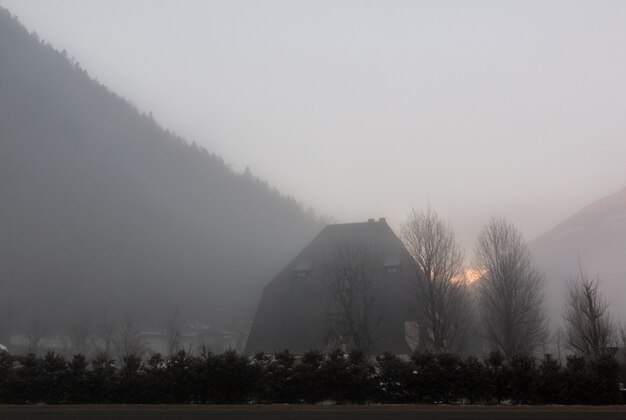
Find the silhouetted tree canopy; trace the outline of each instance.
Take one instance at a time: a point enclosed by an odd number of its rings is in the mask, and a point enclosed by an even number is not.
[[[136,403],[159,404],[193,403],[208,404],[267,403],[316,403],[327,401],[342,403],[471,403],[492,404],[502,402],[517,404],[613,404],[621,402],[618,377],[619,367],[614,357],[606,355],[592,361],[576,356],[568,357],[565,367],[549,355],[540,360],[528,355],[517,355],[508,359],[496,351],[482,361],[471,356],[466,358],[446,353],[414,353],[409,360],[386,353],[367,359],[362,352],[335,350],[327,354],[313,351],[298,357],[287,351],[274,355],[260,354],[246,358],[233,352],[214,354],[209,352],[196,356],[183,351],[168,357],[156,354],[145,360],[132,355],[127,357],[123,366],[117,365],[104,354],[88,360],[78,354],[69,360],[56,354],[15,356],[0,351],[0,404]]]

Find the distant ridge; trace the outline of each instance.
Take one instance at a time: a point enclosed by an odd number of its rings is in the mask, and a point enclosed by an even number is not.
[[[241,319],[251,319],[263,285],[321,228],[315,218],[292,198],[283,195],[249,173],[236,174],[218,157],[160,127],[151,116],[145,114],[92,78],[62,53],[32,35],[5,9],[0,8],[0,306],[13,309],[7,319],[0,318],[0,336],[23,330],[35,322],[45,322],[47,330],[61,330],[78,319],[98,318],[104,307],[112,313],[131,312],[146,325],[164,325],[177,308],[185,319],[214,324],[230,325]]]
[[[560,234],[571,228],[575,228],[579,229],[585,227],[594,228],[598,217],[603,217],[612,215],[619,218],[623,214],[626,218],[626,187],[621,190],[613,194],[599,199],[580,210],[572,216],[540,236],[535,240],[541,242],[544,237],[549,237]]]
[[[547,295],[553,317],[560,318],[567,282],[577,278],[579,269],[578,264],[579,260],[590,276],[598,276],[602,283],[602,290],[609,300],[612,312],[626,322],[626,188],[615,193],[597,200],[534,240],[529,244],[538,264],[546,276],[548,286]]]

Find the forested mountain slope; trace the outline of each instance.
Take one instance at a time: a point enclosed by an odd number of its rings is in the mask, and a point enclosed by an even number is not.
[[[53,331],[86,316],[96,318],[103,307],[113,313],[132,312],[146,325],[161,325],[178,308],[185,319],[220,325],[252,317],[262,287],[319,231],[318,222],[291,197],[286,197],[253,176],[233,172],[222,159],[160,127],[150,116],[146,115],[93,79],[73,61],[32,35],[5,10],[0,8],[0,305],[3,309],[2,324],[3,332],[20,330],[35,322],[43,322]]]

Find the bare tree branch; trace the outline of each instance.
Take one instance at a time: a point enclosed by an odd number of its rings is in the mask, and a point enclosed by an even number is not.
[[[476,266],[486,271],[478,285],[482,321],[486,340],[492,348],[502,351],[506,356],[518,353],[532,354],[539,348],[546,338],[547,330],[544,309],[544,289],[543,278],[532,265],[527,247],[519,231],[504,219],[493,218],[481,233],[476,250]]]
[[[31,315],[30,323],[29,323],[26,336],[28,341],[28,352],[36,354],[41,348],[42,343],[48,331],[48,325],[39,313],[35,312]]]
[[[11,326],[14,314],[12,301],[11,296],[6,285],[4,281],[0,281],[0,296],[2,296],[2,300],[0,302],[0,340],[3,341],[5,340],[8,341],[10,337],[11,330]]]
[[[70,342],[72,347],[72,351],[76,354],[87,355],[92,337],[93,329],[93,324],[91,318],[88,313],[86,313],[71,324],[69,331]]]
[[[608,311],[608,304],[599,291],[600,282],[599,278],[589,279],[579,260],[579,281],[570,283],[568,287],[568,300],[564,309],[565,333],[566,344],[570,350],[581,356],[596,358],[606,352],[608,347],[615,340],[616,328]]]
[[[113,343],[117,353],[118,359],[122,364],[128,356],[135,356],[142,357],[145,352],[145,348],[141,340],[140,333],[136,326],[135,316],[133,311],[127,311],[124,315],[122,324],[113,337]]]
[[[110,356],[113,345],[114,337],[116,329],[116,324],[109,314],[107,306],[103,305],[101,312],[102,315],[97,330],[98,330],[98,334],[104,345],[104,349],[101,350],[105,355]]]
[[[401,236],[409,253],[413,258],[417,275],[415,306],[418,318],[420,334],[420,347],[431,351],[460,353],[467,349],[470,336],[472,335],[471,298],[464,277],[464,255],[450,227],[439,218],[429,207],[425,212],[412,210],[401,228]]]
[[[169,319],[167,325],[168,349],[169,355],[173,355],[178,353],[181,348],[181,327],[179,318],[180,314],[179,308],[180,307],[176,306],[173,311],[172,315]]]
[[[380,311],[377,306],[378,280],[375,272],[380,258],[370,249],[362,244],[338,242],[327,258],[323,268],[326,280],[326,287],[331,297],[332,302],[330,326],[335,332],[349,342],[350,347],[358,349],[367,353],[371,352],[374,348],[377,337],[377,330],[381,321]]]

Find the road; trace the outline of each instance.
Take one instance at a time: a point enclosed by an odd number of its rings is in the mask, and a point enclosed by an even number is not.
[[[352,419],[380,420],[431,419],[451,420],[468,419],[530,419],[534,420],[579,419],[626,419],[626,406],[589,407],[537,406],[510,407],[494,406],[366,406],[322,406],[288,405],[205,406],[185,405],[181,406],[117,405],[105,406],[89,405],[87,406],[0,406],[0,420],[93,420],[116,419],[126,420],[137,419],[145,420],[202,419],[248,420],[253,419],[265,420],[274,419],[282,420],[293,419],[333,419],[337,420]]]

